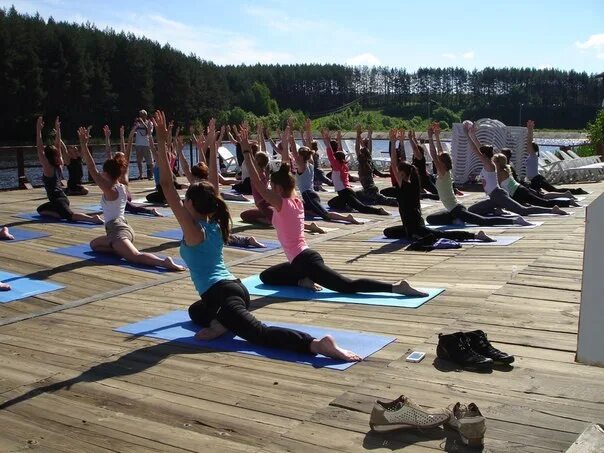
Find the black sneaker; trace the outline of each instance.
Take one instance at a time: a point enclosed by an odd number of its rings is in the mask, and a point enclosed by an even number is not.
[[[469,340],[471,348],[478,353],[484,356],[492,359],[495,364],[510,364],[514,362],[514,356],[503,352],[493,347],[487,338],[487,334],[480,330],[470,332],[466,332],[465,335]]]
[[[463,332],[459,332],[447,335],[439,334],[439,340],[436,351],[438,359],[450,361],[461,366],[466,369],[473,370],[478,370],[491,369],[493,365],[493,359],[484,356],[472,349],[468,339]]]

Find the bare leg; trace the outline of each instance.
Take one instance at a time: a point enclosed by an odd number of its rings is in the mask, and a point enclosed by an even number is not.
[[[90,242],[90,246],[93,251],[105,253],[114,253],[114,251],[109,240],[107,236],[101,236],[94,239]]]
[[[319,285],[313,282],[310,278],[306,277],[301,279],[298,282],[298,286],[309,289],[313,291],[321,291],[323,288]]]
[[[558,206],[554,206],[552,209],[552,213],[554,214],[561,215],[569,215],[569,213],[563,210],[559,207]]]
[[[175,264],[171,257],[161,258],[152,254],[138,251],[132,242],[126,239],[115,241],[112,244],[112,248],[115,253],[130,262],[152,266],[162,267],[172,271],[184,271],[185,267]]]
[[[104,224],[104,222],[101,216],[99,215],[91,215],[80,213],[74,213],[72,217],[73,222],[74,221],[87,222],[97,224]]]
[[[138,179],[143,179],[143,169],[142,164],[143,158],[142,153],[138,152],[137,151],[137,156],[136,156],[139,175]]]
[[[330,211],[329,213],[328,211],[329,218],[332,220],[338,220],[348,222],[352,224],[361,224],[363,223],[355,219],[353,215],[352,214],[344,215],[336,212]]]
[[[316,354],[321,354],[327,357],[351,362],[363,360],[362,358],[355,353],[344,349],[338,346],[333,337],[328,335],[319,340],[315,339],[310,345],[310,351]]]
[[[0,230],[0,240],[14,240],[14,236],[9,233],[9,229],[6,227],[2,227]]]

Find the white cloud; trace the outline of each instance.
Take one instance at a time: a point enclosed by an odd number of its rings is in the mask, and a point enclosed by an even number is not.
[[[381,62],[379,58],[374,55],[370,53],[364,53],[352,57],[346,60],[346,65],[357,66],[378,66]]]
[[[474,59],[475,55],[475,52],[473,51],[469,51],[464,53],[463,52],[462,57],[463,59],[470,60]]]
[[[596,34],[592,35],[584,42],[576,41],[576,47],[583,50],[588,50],[593,49],[597,50],[604,49],[604,33]]]
[[[455,54],[451,53],[446,53],[442,54],[442,56],[450,60],[454,60],[458,57]]]

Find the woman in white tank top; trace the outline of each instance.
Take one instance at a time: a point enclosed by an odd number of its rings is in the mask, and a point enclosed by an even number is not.
[[[170,257],[162,258],[152,254],[139,251],[134,245],[134,231],[127,222],[124,215],[127,199],[127,193],[125,187],[118,182],[121,175],[121,164],[114,158],[106,160],[103,166],[103,172],[99,173],[88,147],[89,134],[87,128],[79,127],[78,132],[82,154],[85,160],[90,175],[102,191],[101,204],[105,220],[106,235],[93,239],[90,244],[93,251],[115,254],[128,261],[153,267],[159,267],[174,271],[184,271],[184,267],[176,264]]]

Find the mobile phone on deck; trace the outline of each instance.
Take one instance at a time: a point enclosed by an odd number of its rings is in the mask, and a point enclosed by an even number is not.
[[[425,353],[424,352],[414,351],[409,355],[407,356],[406,361],[408,362],[417,363],[424,359],[425,355]]]

